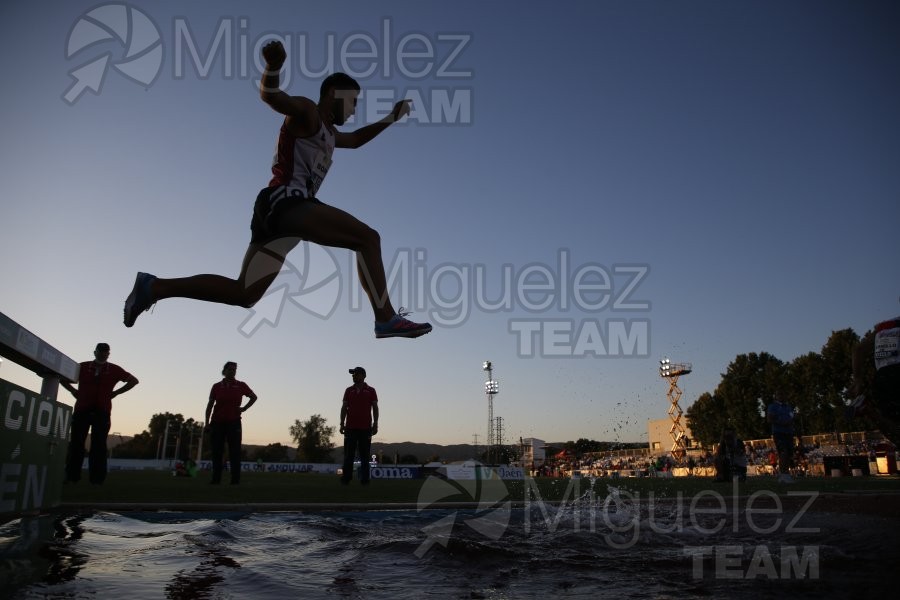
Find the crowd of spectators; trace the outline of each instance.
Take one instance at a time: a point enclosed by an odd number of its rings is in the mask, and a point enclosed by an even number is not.
[[[677,462],[670,454],[648,456],[646,449],[635,449],[633,455],[622,455],[621,451],[605,453],[590,453],[580,457],[568,455],[558,458],[534,470],[532,474],[538,476],[552,476],[619,477],[634,476],[638,477],[671,476],[676,470],[678,475],[710,476],[715,475],[717,463],[718,445],[709,450],[693,451]],[[874,463],[877,449],[883,445],[885,440],[876,436],[867,439],[843,440],[834,436],[810,440],[797,440],[805,443],[797,443],[792,471],[794,476],[824,475],[823,467],[826,457],[866,456]],[[737,461],[744,474],[777,474],[778,455],[771,438],[744,442],[744,455]]]

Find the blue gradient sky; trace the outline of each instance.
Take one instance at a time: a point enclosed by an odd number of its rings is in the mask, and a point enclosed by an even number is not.
[[[666,386],[656,373],[659,358],[693,362],[694,372],[681,380],[684,407],[715,386],[730,361],[739,353],[767,351],[786,361],[822,347],[832,330],[851,327],[859,333],[900,312],[900,203],[900,10],[890,2],[629,2],[483,3],[131,2],[157,26],[164,57],[157,78],[145,87],[108,68],[99,94],[85,92],[73,103],[64,102],[73,70],[109,52],[112,64],[128,63],[125,44],[113,39],[65,56],[72,27],[98,2],[5,2],[0,9],[0,65],[8,80],[0,92],[1,311],[77,360],[89,360],[96,341],[110,342],[113,360],[138,376],[142,385],[115,401],[112,430],[131,435],[144,429],[153,413],[171,411],[201,420],[210,388],[227,359],[239,362],[238,376],[257,392],[260,401],[244,417],[245,443],[289,442],[288,425],[318,412],[336,426],[349,366],[364,365],[381,398],[380,441],[484,442],[487,425],[482,360],[492,360],[501,387],[493,411],[504,419],[504,438],[646,440],[646,420],[666,417]],[[389,268],[408,256],[416,268],[393,302],[415,308],[414,318],[452,317],[454,305],[467,317],[418,340],[375,340],[348,251],[299,248],[279,281],[293,295],[274,325],[265,322],[249,337],[239,330],[251,313],[244,309],[182,300],[164,301],[129,330],[121,324],[121,308],[138,269],[166,277],[208,272],[236,276],[249,236],[249,215],[256,193],[266,184],[280,118],[257,98],[255,45],[273,31],[292,39],[289,93],[317,98],[320,79],[303,75],[326,64],[329,47],[337,61],[374,39],[376,74],[360,78],[364,93],[355,127],[379,111],[373,98],[416,96],[416,113],[358,151],[339,150],[319,197],[354,214],[380,231]],[[648,308],[584,310],[555,298],[548,308],[528,310],[542,295],[503,285],[504,268],[516,276],[543,264],[554,278],[570,281],[555,266],[564,253],[573,272],[586,265],[610,272],[627,265],[649,269],[626,300]],[[536,336],[534,354],[523,355],[515,322],[564,323],[601,332],[613,322],[646,322],[648,347],[639,356],[561,356],[568,346]],[[234,24],[229,71],[223,43],[205,76],[184,49],[187,37],[208,54],[221,22]],[[473,277],[460,283],[453,274],[486,272],[487,298],[512,298],[512,309],[490,311],[478,304]],[[4,360],[0,376],[37,391],[38,378]],[[440,98],[465,98],[464,110],[431,123]],[[398,57],[399,41],[408,35],[411,52],[433,44],[433,61]],[[631,279],[621,274],[612,278],[612,299],[619,298]],[[331,275],[331,287],[301,296],[298,292]],[[183,27],[178,78],[178,22]],[[404,75],[397,62],[424,73]],[[460,38],[469,41],[450,61]]]

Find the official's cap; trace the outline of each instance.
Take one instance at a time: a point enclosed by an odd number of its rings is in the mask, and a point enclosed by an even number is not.
[[[364,368],[360,366],[355,367],[348,370],[349,374],[354,374],[359,373],[364,377],[366,376],[366,372]]]

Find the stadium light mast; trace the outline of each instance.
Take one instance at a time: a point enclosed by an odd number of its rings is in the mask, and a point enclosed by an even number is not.
[[[487,375],[487,380],[484,387],[488,400],[488,418],[487,439],[486,443],[487,451],[487,463],[492,464],[495,443],[494,428],[493,405],[493,398],[499,391],[499,382],[493,380],[492,373],[492,365],[491,361],[484,361],[482,366]]]
[[[667,412],[672,422],[669,432],[673,439],[672,454],[677,461],[681,461],[687,453],[687,449],[685,441],[686,432],[681,420],[683,412],[679,405],[679,401],[682,393],[677,384],[679,376],[690,374],[693,366],[689,363],[673,363],[667,358],[663,358],[660,362],[659,372],[661,377],[667,380],[669,384],[667,398],[670,404]]]

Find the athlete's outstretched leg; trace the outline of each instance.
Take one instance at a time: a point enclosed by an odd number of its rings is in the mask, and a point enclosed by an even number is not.
[[[376,322],[376,337],[418,337],[431,331],[431,325],[426,323],[419,324],[406,319],[395,310],[389,298],[381,251],[381,240],[378,232],[345,211],[317,202],[286,211],[279,219],[279,234],[294,235],[323,246],[345,248],[356,252],[358,272],[361,284],[370,302]]]
[[[145,273],[138,273],[133,290],[125,302],[124,323],[130,328],[138,316],[159,300],[176,297],[193,299],[250,308],[259,300],[280,272],[286,256],[300,241],[296,238],[282,238],[263,245],[249,244],[238,279],[211,274],[204,274],[181,278],[164,279]]]

